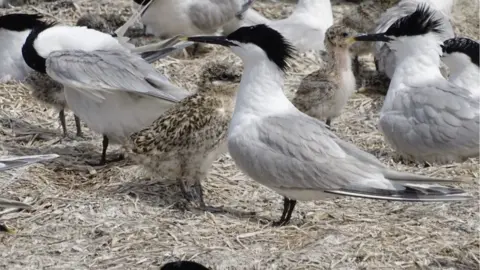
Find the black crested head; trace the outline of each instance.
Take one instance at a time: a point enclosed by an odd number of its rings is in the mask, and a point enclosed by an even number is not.
[[[39,55],[34,46],[34,43],[39,34],[45,30],[57,24],[56,22],[48,23],[43,22],[43,23],[38,25],[33,28],[26,40],[22,48],[22,53],[25,63],[31,68],[37,71],[46,74],[46,59]]]
[[[32,14],[18,13],[16,14],[11,14],[0,16],[0,28],[6,29],[12,31],[22,31],[29,30],[33,28],[38,25],[44,23],[40,20],[44,17],[39,14]]]
[[[191,261],[179,261],[175,262],[171,262],[166,264],[161,267],[161,270],[209,270],[209,269],[202,265],[198,263]]]
[[[479,66],[480,44],[477,42],[468,38],[453,38],[447,40],[443,42],[442,48],[443,52],[447,54],[456,53],[454,52],[462,53],[470,57],[471,61],[476,65]]]
[[[441,28],[442,22],[440,18],[434,18],[436,11],[429,8],[427,4],[423,3],[418,5],[415,11],[411,14],[406,16],[399,19],[389,27],[389,28],[384,34],[388,36],[393,36],[397,37],[404,36],[414,36],[426,34],[431,32],[439,34],[443,32]]]
[[[144,6],[148,4],[151,0],[133,0],[136,4]]]
[[[284,72],[288,67],[288,62],[295,50],[293,46],[277,31],[264,24],[246,27],[242,27],[237,30],[226,37],[229,41],[237,41],[241,43],[252,43],[263,49],[269,59],[277,65]]]

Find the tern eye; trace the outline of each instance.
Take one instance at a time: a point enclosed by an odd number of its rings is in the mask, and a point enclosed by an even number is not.
[[[342,35],[342,37],[348,37],[348,33],[344,32],[340,35]]]

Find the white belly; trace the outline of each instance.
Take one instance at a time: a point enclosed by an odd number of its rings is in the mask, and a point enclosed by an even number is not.
[[[125,92],[108,93],[104,95],[105,99],[100,103],[86,97],[78,91],[71,89],[65,89],[65,94],[68,106],[80,119],[86,123],[88,127],[94,131],[106,136],[114,142],[119,142],[131,134],[140,130],[148,126],[165,112],[169,108],[174,104],[163,100],[151,97],[131,95]]]
[[[0,82],[4,82],[10,80],[23,80],[32,70],[27,65],[23,59],[21,49],[24,43],[26,38],[30,32],[29,30],[21,32],[14,32],[2,29],[0,29],[0,60]]]

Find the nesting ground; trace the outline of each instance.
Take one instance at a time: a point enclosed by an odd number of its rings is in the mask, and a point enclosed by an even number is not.
[[[178,186],[145,176],[138,166],[122,162],[95,169],[85,165],[85,161],[99,159],[101,137],[86,129],[86,139],[73,138],[73,116],[68,112],[71,138],[60,140],[61,133],[56,112],[34,101],[24,86],[12,83],[0,85],[0,126],[1,154],[58,153],[61,157],[45,165],[39,164],[0,177],[0,190],[3,196],[32,203],[35,210],[18,212],[2,211],[0,219],[18,230],[16,235],[0,234],[0,269],[158,269],[164,262],[180,259],[192,259],[217,269],[479,269],[479,233],[478,184],[477,179],[460,186],[475,195],[475,200],[463,203],[433,204],[396,203],[347,198],[323,202],[300,202],[289,226],[274,229],[267,223],[281,215],[282,197],[244,176],[227,155],[215,163],[208,180],[203,183],[208,203],[232,209],[230,214],[213,214],[197,211],[182,211],[177,205],[183,203]],[[478,179],[478,158],[459,164],[425,168],[397,163],[392,150],[386,146],[375,126],[384,96],[373,93],[358,93],[353,96],[341,117],[333,122],[335,132],[343,138],[376,155],[386,164],[399,170],[441,177],[463,176]],[[64,23],[72,24],[86,12],[110,12],[127,16],[130,12],[130,0],[69,1],[61,0],[7,10],[0,8],[0,14],[15,11],[41,12],[52,15]],[[240,62],[226,49],[209,47],[207,54],[195,59],[168,58],[157,66],[175,82],[193,91],[196,87],[197,74],[203,64],[213,58]],[[458,33],[479,39],[478,0],[459,0],[454,14]],[[295,61],[286,81],[286,91],[290,94],[294,92],[301,79],[318,66],[315,59],[305,56]],[[294,4],[258,2],[254,7],[272,18],[285,17],[292,9]],[[334,18],[338,20],[354,5],[333,0]],[[256,216],[246,214],[255,210]]]

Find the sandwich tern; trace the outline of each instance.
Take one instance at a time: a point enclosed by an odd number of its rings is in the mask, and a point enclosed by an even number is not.
[[[125,46],[113,36],[86,27],[66,26],[51,23],[37,26],[31,32],[22,48],[23,57],[25,61],[31,68],[63,86],[66,103],[71,110],[94,131],[103,135],[103,147],[100,165],[106,164],[106,151],[110,141],[118,143],[131,134],[149,125],[174,103],[189,95],[188,91],[176,87],[163,75],[157,72],[155,68]]]
[[[213,34],[226,23],[235,17],[240,16],[250,7],[254,0],[187,0],[183,1],[171,0],[148,0],[144,1],[138,0],[134,0],[135,4],[150,5],[141,13],[141,22],[145,25],[146,34],[151,34],[162,38],[166,38],[177,35]]]
[[[238,167],[254,180],[270,188],[284,196],[284,209],[281,219],[273,225],[284,225],[289,221],[297,200],[319,200],[331,195],[341,195],[384,200],[433,202],[431,201],[451,201],[472,199],[463,190],[436,185],[425,185],[429,183],[455,181],[421,176],[406,172],[398,172],[387,167],[374,156],[339,138],[327,128],[323,122],[299,111],[284,94],[283,87],[284,72],[288,67],[288,59],[292,56],[293,46],[277,31],[265,25],[259,25],[248,27],[243,27],[227,36],[199,36],[186,38],[190,41],[222,45],[230,48],[244,62],[244,71],[236,98],[236,104],[228,132],[227,142],[229,152]]]
[[[21,48],[26,39],[33,27],[42,22],[42,16],[37,14],[30,14],[19,13],[15,14],[11,14],[0,16],[0,59],[3,59],[0,63],[0,82],[4,82],[10,80],[22,80],[33,70],[24,62],[21,51]]]
[[[447,39],[455,37],[455,36],[451,20],[451,14],[454,2],[454,0],[401,0],[398,4],[390,8],[384,13],[382,14],[377,23],[374,33],[383,33],[387,31],[391,25],[399,19],[414,12],[419,4],[428,5],[431,9],[436,11],[433,16],[437,19],[440,25],[437,27],[441,28],[441,34],[437,35],[437,36],[441,42]],[[384,42],[377,42],[374,46],[374,54],[377,71],[384,73],[390,78],[392,78],[396,65],[394,53],[392,51]]]
[[[442,60],[447,66],[449,70],[449,81],[457,86],[464,88],[470,91],[473,96],[478,97],[480,96],[480,69],[479,65],[480,45],[477,41],[467,38],[462,38],[458,37],[444,41],[442,46],[443,52]]]
[[[357,37],[357,41],[384,41],[393,51],[397,65],[392,78],[387,95],[380,113],[379,128],[384,135],[387,142],[404,157],[421,162],[430,162],[441,163],[460,162],[467,158],[479,156],[479,119],[480,97],[474,97],[467,89],[457,86],[443,77],[439,69],[442,42],[439,37],[444,29],[442,19],[435,16],[435,11],[422,3],[413,13],[397,20],[385,32]]]
[[[342,25],[334,25],[327,29],[325,36],[325,47],[327,51],[327,56],[324,65],[318,70],[310,74],[302,80],[293,100],[292,101],[296,108],[310,116],[323,121],[326,119],[326,125],[330,128],[330,123],[333,118],[338,117],[350,97],[356,91],[356,84],[355,77],[351,68],[351,56],[349,50],[355,40],[347,38],[357,35],[355,31]]]
[[[298,0],[294,11],[289,17],[281,20],[263,20],[259,19],[260,14],[252,9],[246,11],[242,20],[234,19],[224,28],[224,33],[228,34],[243,26],[248,26],[258,24],[265,24],[281,33],[285,37],[293,44],[298,52],[303,52],[311,50],[324,50],[324,40],[325,32],[329,27],[333,25],[333,15],[330,0]],[[250,20],[253,24],[248,24]]]
[[[177,181],[185,198],[189,201],[197,201],[204,210],[214,211],[219,210],[212,207],[207,207],[204,202],[201,181],[205,179],[212,164],[219,156],[227,151],[226,143],[228,126],[231,118],[235,101],[236,90],[241,77],[241,72],[231,66],[221,63],[208,63],[203,69],[199,86],[197,93],[183,100],[162,115],[148,127],[131,135],[129,140],[125,143],[127,155],[132,157],[137,163],[142,164],[154,175]],[[189,191],[192,185],[193,192]]]

